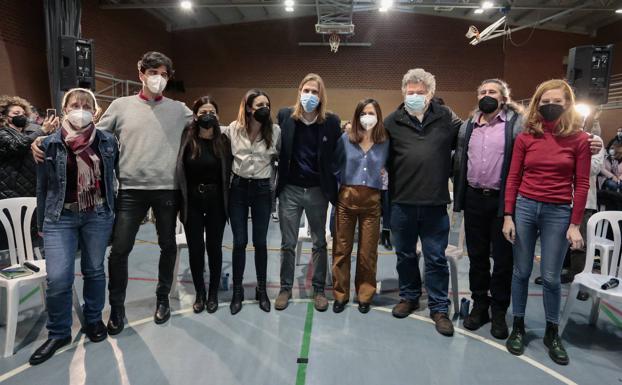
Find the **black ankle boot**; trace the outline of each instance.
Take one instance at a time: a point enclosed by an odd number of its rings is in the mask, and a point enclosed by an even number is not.
[[[205,292],[197,292],[194,304],[193,305],[193,309],[194,313],[200,313],[204,310],[206,301],[206,296]]]
[[[390,238],[390,230],[386,229],[383,229],[381,235],[381,240],[382,244],[387,250],[391,250],[393,249]]]
[[[256,294],[255,298],[258,302],[259,300],[259,305],[260,309],[266,312],[270,312],[271,304],[267,294],[265,282],[260,282],[257,287],[256,290]]]
[[[218,287],[214,288],[210,287],[208,293],[206,307],[207,312],[210,313],[214,313],[218,308]]]
[[[546,326],[545,336],[543,341],[545,345],[549,350],[549,355],[554,362],[560,365],[567,365],[569,362],[569,357],[562,344],[560,336],[558,334],[558,325],[551,322],[547,321]]]
[[[242,302],[244,299],[244,290],[242,286],[235,286],[234,284],[233,290],[233,294],[230,305],[230,310],[232,315],[236,314],[241,310],[242,306]]]
[[[524,317],[514,317],[512,332],[506,342],[506,347],[511,354],[518,355],[522,355],[524,352],[524,340],[525,334],[524,321]]]

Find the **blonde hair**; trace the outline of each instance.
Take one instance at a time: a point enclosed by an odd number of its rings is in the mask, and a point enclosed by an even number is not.
[[[573,90],[567,82],[561,79],[554,79],[543,82],[539,85],[531,99],[527,112],[525,128],[525,132],[537,136],[543,135],[542,120],[542,116],[538,110],[542,96],[547,91],[558,89],[562,90],[567,103],[567,105],[559,120],[556,135],[561,136],[569,136],[577,132],[581,131],[581,120],[574,107],[575,103],[575,98]]]
[[[291,116],[296,120],[300,120],[303,116],[304,110],[300,102],[300,92],[305,84],[311,81],[317,82],[318,86],[318,90],[319,104],[317,108],[318,115],[317,120],[318,123],[323,123],[326,119],[326,112],[327,98],[326,91],[324,83],[322,79],[319,75],[312,73],[308,73],[302,80],[299,85],[298,90],[298,97],[296,105],[293,108],[293,112]]]
[[[83,101],[88,100],[92,102],[94,111],[93,116],[94,123],[96,122],[100,115],[101,111],[102,111],[97,102],[96,98],[94,94],[91,90],[84,88],[74,88],[67,91],[64,95],[62,101],[62,108],[65,109],[70,100],[70,97],[75,96],[77,100]]]
[[[0,125],[5,126],[8,122],[8,115],[10,107],[17,106],[23,108],[26,116],[29,117],[32,113],[32,107],[30,103],[26,99],[16,96],[2,95],[0,98]]]

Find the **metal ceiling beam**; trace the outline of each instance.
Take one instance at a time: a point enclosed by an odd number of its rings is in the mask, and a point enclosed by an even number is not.
[[[475,9],[480,8],[479,2],[471,3],[467,3],[461,2],[457,3],[447,2],[433,2],[411,3],[411,0],[402,0],[394,3],[394,7],[427,8],[433,9],[437,7],[451,7],[455,9]],[[179,2],[168,2],[142,4],[136,3],[110,4],[100,4],[100,9],[116,10],[127,9],[140,9],[179,8]],[[276,3],[250,2],[233,3],[225,2],[210,3],[194,2],[193,8],[215,8],[238,7],[242,8],[247,7],[284,7],[281,2]],[[524,10],[563,11],[569,9],[569,6],[557,5],[513,5],[510,10]],[[596,12],[594,11],[612,12],[618,9],[614,6],[605,6],[599,7],[589,3],[590,7],[583,7],[581,12]],[[362,0],[357,2],[355,8],[361,7],[378,7],[377,2],[372,0]],[[297,2],[295,7],[316,7],[315,2],[310,2]],[[322,0],[322,2],[330,3],[330,0]],[[333,3],[340,3],[338,0]]]

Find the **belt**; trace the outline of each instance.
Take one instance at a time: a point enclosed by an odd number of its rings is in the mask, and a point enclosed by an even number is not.
[[[486,188],[475,188],[469,185],[468,188],[484,196],[498,196],[500,192],[499,190]]]
[[[208,192],[206,191],[216,190],[220,187],[219,186],[218,184],[202,184],[202,183],[197,185],[197,191],[202,194]]]
[[[78,213],[79,211],[79,207],[77,202],[72,202],[74,203],[65,203],[63,206],[64,209],[71,211],[74,213]]]

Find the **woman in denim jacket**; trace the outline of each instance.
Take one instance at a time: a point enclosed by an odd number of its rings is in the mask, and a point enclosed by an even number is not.
[[[84,280],[83,296],[84,300],[85,333],[92,342],[103,341],[108,335],[101,318],[105,299],[106,280],[103,263],[114,220],[114,187],[115,167],[118,155],[118,143],[112,135],[95,129],[93,120],[99,110],[93,93],[85,89],[72,89],[66,93],[62,103],[64,117],[61,121],[60,129],[43,141],[42,148],[45,154],[45,161],[37,167],[37,187],[38,225],[43,237],[46,256],[47,284],[46,299],[48,314],[48,340],[34,352],[30,359],[32,365],[40,364],[48,359],[61,347],[71,342],[72,308],[72,287],[74,279],[74,259],[79,246],[81,253],[81,270]]]

